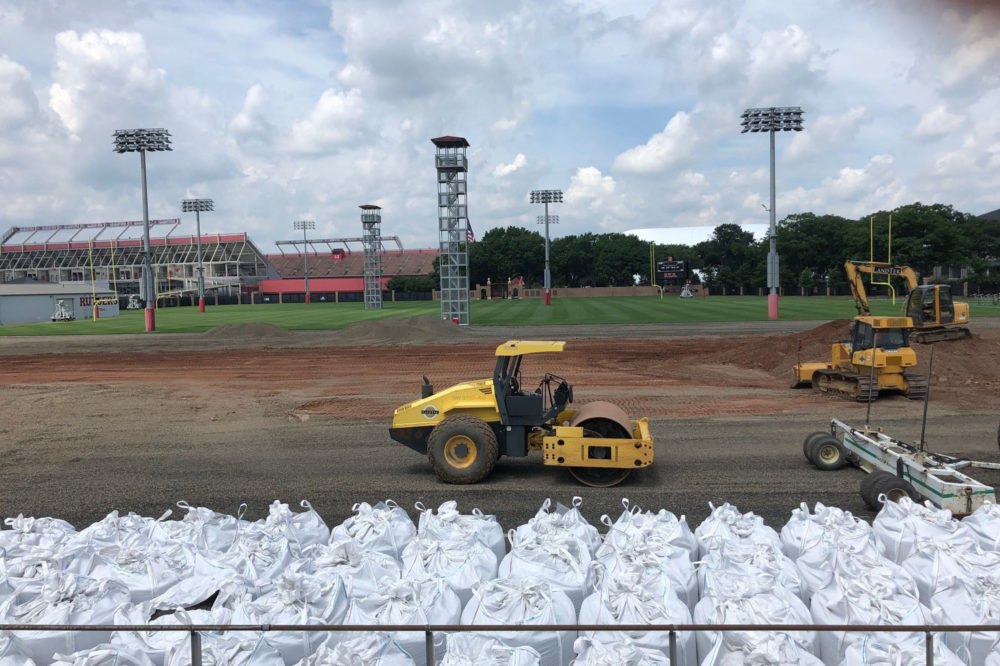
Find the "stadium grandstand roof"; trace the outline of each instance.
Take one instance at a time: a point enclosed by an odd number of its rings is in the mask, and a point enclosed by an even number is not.
[[[28,244],[35,245],[49,243],[82,242],[86,243],[91,240],[118,240],[143,237],[143,220],[122,221],[78,224],[60,224],[22,227],[14,226],[7,230],[0,238],[0,245],[4,248]],[[172,227],[164,236],[170,236],[182,222],[179,218],[149,220],[150,228],[168,225]]]

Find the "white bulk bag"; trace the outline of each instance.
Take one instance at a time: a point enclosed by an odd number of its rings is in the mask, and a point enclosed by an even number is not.
[[[687,606],[672,593],[656,598],[641,588],[635,587],[625,580],[613,580],[604,584],[602,592],[590,595],[584,601],[579,614],[579,625],[663,624],[690,624],[692,616]],[[584,631],[581,635],[609,642],[630,641],[640,647],[662,650],[665,654],[669,648],[669,631]],[[679,632],[677,636],[678,654],[678,664],[692,666],[697,664],[695,637],[691,632]]]
[[[65,544],[73,546],[79,546],[90,545],[95,546],[116,544],[135,535],[141,535],[142,538],[160,540],[168,538],[168,534],[159,528],[159,524],[171,515],[172,511],[168,510],[158,519],[140,516],[133,511],[121,516],[116,509],[101,520],[92,524],[69,537]]]
[[[31,546],[53,547],[59,545],[77,531],[70,523],[59,519],[48,517],[39,518],[29,517],[19,514],[15,517],[4,518],[4,523],[7,529],[0,529],[0,549],[6,550],[8,558],[18,556],[21,548]]]
[[[984,550],[995,551],[1000,550],[1000,505],[988,502],[980,506],[976,511],[962,519],[962,524],[969,528]]]
[[[717,507],[710,503],[711,513],[694,531],[699,547],[699,557],[704,558],[710,550],[717,548],[723,541],[737,541],[743,543],[770,543],[781,549],[781,541],[777,532],[763,523],[763,518],[751,512],[742,515],[736,507],[727,503]]]
[[[811,599],[810,611],[815,624],[872,624],[895,625],[924,625],[933,623],[932,612],[920,603],[915,593],[911,596],[902,594],[889,578],[879,578],[872,576],[863,576],[854,577],[837,574],[833,584],[816,592]],[[838,664],[843,660],[847,647],[861,636],[854,632],[819,631],[820,655],[825,664]],[[920,638],[919,634],[893,634],[885,639],[901,642]]]
[[[242,520],[247,508],[245,503],[240,505],[236,516],[219,513],[205,507],[194,507],[182,500],[176,503],[178,507],[186,511],[185,517],[177,521],[164,521],[157,528],[173,539],[187,543],[200,550],[207,551],[225,552],[233,545],[240,531],[249,528],[252,523]]]
[[[291,545],[293,554],[297,556],[306,548],[312,545],[329,542],[330,536],[330,530],[323,520],[307,500],[302,500],[299,505],[307,510],[297,513],[292,511],[287,504],[276,500],[269,506],[269,514],[266,519],[257,523],[265,531],[286,537]]]
[[[721,632],[710,652],[702,658],[701,666],[743,666],[747,665],[766,666],[822,666],[823,662],[817,657],[804,649],[787,634],[775,633],[767,631],[756,631],[752,632]]]
[[[396,625],[459,624],[462,603],[454,592],[442,579],[429,579],[421,581],[391,580],[380,581],[382,590],[365,596],[352,599],[344,624],[355,625]],[[393,632],[393,639],[421,666],[425,663],[424,631],[420,630],[415,632]],[[443,654],[444,644],[443,639],[434,647],[437,658]],[[333,636],[332,641],[350,640],[355,634]]]
[[[666,654],[659,650],[640,647],[629,641],[602,641],[596,638],[580,637],[573,643],[577,657],[571,662],[571,666],[670,666],[670,661]]]
[[[664,594],[668,590],[674,593],[691,611],[698,600],[698,583],[695,569],[684,549],[672,547],[667,555],[662,555],[654,548],[650,549],[640,538],[631,543],[617,548],[608,548],[607,541],[598,550],[598,558],[593,564],[591,573],[592,591],[599,592],[606,581],[617,579],[628,579],[636,586],[640,587],[657,596]]]
[[[278,651],[264,639],[247,639],[232,635],[219,635],[203,633],[201,650],[202,658],[202,666],[285,666],[285,662]],[[184,644],[177,645],[169,651],[164,666],[191,666],[191,655],[190,640]]]
[[[286,537],[270,533],[255,526],[245,531],[241,531],[230,549],[224,553],[209,551],[202,553],[211,565],[235,574],[256,597],[270,589],[273,581],[285,570],[292,560],[291,547]]]
[[[399,561],[393,556],[376,550],[362,550],[358,543],[350,539],[324,544],[318,544],[308,547],[303,554],[303,558],[294,562],[290,568],[309,573],[321,573],[338,576],[346,583],[348,595],[353,598],[364,596],[378,590],[380,580],[387,578],[395,580],[401,578],[401,569]]]
[[[590,590],[589,574],[591,565],[591,554],[586,545],[579,539],[565,532],[556,532],[545,535],[539,533],[532,539],[525,539],[518,542],[499,565],[497,577],[514,580],[527,579],[541,579],[568,595],[574,604],[574,608],[579,609],[584,597]]]
[[[902,571],[899,566],[885,557],[873,540],[843,539],[841,534],[835,531],[825,532],[822,538],[806,546],[801,552],[795,563],[801,580],[809,597],[818,590],[830,585],[836,571],[850,561],[862,564],[869,568],[885,567],[897,571]]]
[[[496,554],[497,562],[501,561],[506,553],[505,535],[502,528],[493,515],[486,515],[477,508],[472,509],[472,514],[460,514],[455,500],[449,500],[439,506],[437,514],[431,509],[418,502],[414,506],[420,513],[417,526],[418,534],[441,540],[463,540],[470,535],[475,536]]]
[[[952,625],[1000,625],[1000,581],[995,577],[982,576],[969,580],[952,579],[950,585],[939,587],[931,599],[931,608],[938,623]],[[943,640],[951,650],[959,654],[969,654],[971,664],[982,664],[993,650],[1000,651],[1000,634],[993,631],[983,632],[949,632],[938,635],[938,641]]]
[[[91,648],[66,655],[57,653],[51,666],[155,666],[146,654],[140,651],[132,651],[111,645],[104,644]]]
[[[900,644],[893,638],[899,634],[870,633],[859,637],[847,647],[841,666],[924,666],[927,662],[926,648],[921,634],[914,635],[914,640]],[[934,641],[933,662],[935,666],[961,666],[966,663],[944,645],[939,633]],[[984,662],[971,661],[972,664],[980,664]]]
[[[584,518],[579,508],[582,504],[582,497],[574,496],[571,508],[557,503],[554,511],[549,511],[552,506],[551,499],[546,499],[536,514],[525,524],[517,527],[511,540],[512,548],[525,541],[534,541],[538,536],[542,539],[557,538],[567,534],[581,541],[592,556],[601,542],[599,531]]]
[[[232,607],[234,624],[306,625],[313,624],[342,624],[348,610],[349,602],[344,584],[339,577],[323,573],[318,574],[286,573],[275,579],[273,590],[254,600],[247,603],[246,596],[237,596],[228,600]],[[313,653],[329,637],[327,632],[304,631],[300,632],[271,632],[265,636],[268,642],[281,653],[287,663],[293,663]]]
[[[716,549],[709,552],[699,565],[698,572],[699,588],[704,596],[704,590],[711,586],[710,578],[719,572],[732,573],[748,577],[766,576],[804,601],[808,599],[807,589],[794,563],[783,554],[782,550],[769,543],[753,543],[749,544],[733,541],[725,541]]]
[[[530,647],[524,646],[510,647],[491,636],[468,632],[448,634],[447,641],[447,650],[439,666],[539,666],[541,657],[537,651]]]
[[[110,644],[132,652],[143,652],[156,666],[163,666],[170,650],[190,649],[190,633],[177,631],[132,631],[118,630],[111,633]],[[114,624],[135,626],[150,625],[188,626],[198,624],[232,624],[232,614],[228,609],[187,611],[179,609],[172,613],[164,614],[150,621],[146,606],[140,607],[130,604],[124,604],[114,611]]]
[[[64,570],[67,561],[73,558],[70,551],[56,551],[52,547],[36,546],[23,546],[18,557],[0,557],[0,603],[14,595],[17,603],[23,603],[37,596],[40,592],[46,578],[51,574]]]
[[[0,623],[21,624],[82,625],[87,624],[111,624],[115,608],[129,601],[129,591],[119,583],[108,580],[100,581],[61,572],[48,574],[37,597],[18,605],[13,597],[0,604]],[[107,642],[110,637],[110,632],[65,631],[36,631],[14,632],[27,655],[37,662],[45,664],[49,663],[56,652],[71,653]]]
[[[482,584],[473,590],[473,597],[462,612],[461,623],[465,625],[496,625],[575,624],[577,619],[572,602],[566,594],[539,579],[496,579]],[[552,632],[513,631],[492,634],[506,645],[511,647],[528,646],[539,653],[541,666],[564,666],[573,655],[572,646],[576,636],[576,631]]]
[[[473,535],[468,535],[462,540],[442,540],[418,535],[404,549],[402,557],[402,577],[412,580],[432,577],[443,578],[458,595],[463,606],[471,597],[471,588],[483,580],[489,580],[497,576],[498,566],[495,552]]]
[[[210,565],[194,551],[192,547],[183,543],[150,541],[137,534],[132,535],[116,543],[104,545],[96,541],[80,550],[66,566],[66,571],[102,580],[107,579],[119,581],[130,591],[131,598],[134,603],[144,602],[165,592],[176,584],[196,574],[204,575],[212,570],[221,579],[224,572]],[[190,603],[196,603],[202,599],[193,599]]]
[[[782,529],[780,535],[783,550],[786,556],[795,561],[803,551],[812,548],[828,534],[835,533],[837,541],[871,541],[872,528],[868,523],[837,507],[828,507],[817,501],[814,514],[810,512],[807,504],[802,503],[799,508],[792,511],[792,516]]]
[[[400,644],[395,641],[391,635],[384,632],[372,631],[338,643],[325,643],[313,654],[295,663],[295,666],[415,666],[414,660]]]
[[[696,606],[693,617],[696,624],[812,624],[809,610],[797,595],[776,583],[772,577],[765,575],[749,577],[740,572],[721,572],[713,578],[713,584],[708,589],[709,594],[703,597]],[[724,641],[728,651],[739,650],[752,651],[767,633],[766,628],[758,632],[727,632]],[[814,655],[818,650],[816,632],[795,632],[788,635],[801,650]],[[703,660],[720,640],[718,632],[709,631],[697,633],[698,654]]]
[[[938,509],[928,502],[924,505],[918,504],[907,497],[903,497],[897,502],[884,502],[881,510],[873,521],[873,532],[875,539],[883,553],[889,559],[900,564],[916,550],[919,540],[928,539],[956,544],[961,541],[975,541],[976,537],[968,527],[952,517],[952,513],[946,509]]]
[[[22,647],[19,640],[11,633],[4,631],[0,631],[0,666],[36,666],[35,662],[27,656]]]
[[[664,508],[655,513],[649,511],[643,512],[638,505],[630,506],[628,498],[622,498],[624,510],[617,520],[612,523],[609,516],[603,515],[600,521],[608,528],[603,541],[602,548],[609,545],[617,546],[622,542],[633,540],[636,535],[656,535],[657,539],[674,547],[687,550],[692,561],[698,559],[698,543],[687,523],[685,516],[678,517]]]
[[[330,543],[347,539],[353,540],[364,550],[374,550],[390,555],[398,560],[401,556],[403,550],[416,533],[416,527],[404,510],[390,499],[372,506],[364,502],[353,505],[352,511],[356,514],[332,529]]]
[[[921,602],[929,606],[932,598],[939,589],[951,587],[957,582],[963,583],[972,582],[979,578],[996,577],[1000,585],[1000,553],[982,550],[977,542],[963,541],[956,543],[926,539],[920,539],[916,549],[902,564],[904,569],[911,574],[916,582]]]

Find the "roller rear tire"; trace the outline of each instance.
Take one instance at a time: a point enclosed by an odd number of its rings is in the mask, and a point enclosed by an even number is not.
[[[454,484],[467,484],[478,483],[492,472],[498,458],[498,444],[496,436],[491,427],[485,421],[470,415],[461,414],[447,417],[433,429],[428,439],[428,457],[436,475],[442,482]]]

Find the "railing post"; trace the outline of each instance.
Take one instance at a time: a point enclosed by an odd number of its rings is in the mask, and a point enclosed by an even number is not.
[[[202,666],[201,639],[200,634],[196,631],[191,631],[191,662],[192,666]]]
[[[668,635],[668,651],[669,663],[673,666],[679,663],[677,660],[677,640],[676,631],[672,628],[671,628]]]
[[[435,666],[435,658],[433,640],[433,633],[429,628],[425,630],[425,650],[426,662],[428,666]]]
[[[932,631],[925,631],[925,660],[926,666],[933,666],[934,662],[934,648]]]

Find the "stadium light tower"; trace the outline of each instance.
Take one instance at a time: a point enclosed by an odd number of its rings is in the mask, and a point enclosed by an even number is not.
[[[747,108],[741,116],[742,133],[751,132],[768,132],[770,140],[770,166],[769,249],[767,263],[768,311],[769,319],[778,319],[779,261],[776,246],[775,146],[775,131],[802,131],[802,109],[798,107],[771,107],[767,108]]]
[[[535,190],[530,193],[530,199],[531,203],[544,203],[545,247],[544,284],[545,298],[545,306],[551,305],[551,286],[549,226],[551,219],[548,210],[549,203],[563,203],[563,194],[561,190]]]
[[[214,211],[214,203],[212,199],[186,199],[182,201],[182,212],[196,212],[198,276],[197,281],[197,286],[199,301],[199,312],[205,312],[204,293],[204,284],[203,265],[200,224],[200,211]]]
[[[113,135],[114,151],[118,153],[139,152],[141,165],[141,182],[144,234],[143,294],[145,302],[145,331],[150,332],[155,331],[156,280],[153,272],[150,242],[146,170],[146,152],[171,151],[170,134],[167,130],[162,128],[146,129],[137,129],[116,130]]]
[[[307,253],[308,248],[306,236],[306,231],[315,229],[315,221],[307,220],[293,221],[293,227],[296,231],[302,229],[304,242],[303,250],[304,270],[305,303],[310,304],[310,299]]]

